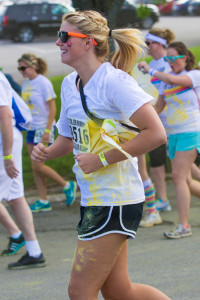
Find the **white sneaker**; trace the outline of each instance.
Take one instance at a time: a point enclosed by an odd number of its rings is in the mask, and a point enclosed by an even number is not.
[[[145,219],[142,219],[139,225],[141,227],[151,227],[155,225],[158,225],[162,223],[162,220],[158,211],[154,212],[156,213],[149,213],[143,218]]]
[[[168,199],[165,203],[162,199],[159,199],[157,200],[155,206],[156,204],[156,209],[159,211],[171,211],[171,206],[169,201]]]
[[[182,225],[183,224],[177,224],[175,228],[168,232],[164,232],[164,236],[167,238],[172,239],[178,239],[183,237],[187,237],[192,235],[191,227],[189,225],[187,228]]]

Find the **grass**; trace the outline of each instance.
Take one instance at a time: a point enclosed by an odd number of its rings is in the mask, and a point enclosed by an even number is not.
[[[72,171],[72,167],[74,163],[73,155],[71,152],[71,154],[65,157],[56,159],[46,162],[46,164],[50,166],[55,170],[62,176],[67,180],[71,180],[75,179],[74,173]],[[27,149],[25,141],[25,132],[23,132],[24,139],[23,156],[23,170],[24,184],[25,188],[32,188],[35,186],[32,173],[30,159],[27,152]],[[66,76],[57,76],[50,79],[54,87],[55,92],[57,96],[56,101],[57,112],[56,115],[56,120],[58,120],[60,111],[61,104],[60,97],[61,84],[63,79]],[[197,62],[200,62],[200,46],[195,46],[197,47],[191,47],[190,49],[193,53],[195,56]],[[171,172],[171,166],[169,160],[168,160],[166,168],[167,172]],[[149,160],[148,155],[146,155],[147,159],[147,168],[149,165]],[[146,60],[148,63],[152,59],[149,57],[147,57]],[[51,186],[54,183],[50,181],[48,182]]]

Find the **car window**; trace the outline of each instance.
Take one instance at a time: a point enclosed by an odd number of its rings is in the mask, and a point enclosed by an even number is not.
[[[62,5],[58,4],[51,4],[50,6],[52,7],[50,8],[51,10],[52,15],[61,16],[66,13],[69,12],[68,8]]]
[[[41,4],[35,4],[33,8],[33,16],[37,16],[40,19],[45,20],[43,19],[48,19],[50,16],[50,5],[48,3],[45,3]]]
[[[10,18],[13,19],[15,19],[17,15],[18,16],[26,15],[31,15],[31,10],[29,6],[27,5],[11,5],[13,6],[9,6],[8,9],[7,13],[8,13]]]

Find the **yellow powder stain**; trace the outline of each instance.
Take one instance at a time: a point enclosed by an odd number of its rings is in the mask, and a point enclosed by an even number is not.
[[[171,109],[175,112],[170,116],[168,114],[167,120],[168,124],[173,125],[179,121],[179,123],[183,123],[187,118],[188,120],[187,109],[188,105],[189,107],[190,101],[189,99],[187,102],[184,102],[179,99],[175,96],[173,98],[175,102],[175,104],[171,103],[168,104],[169,108],[173,108]],[[179,104],[179,108],[177,110],[177,106],[176,102],[177,103]]]

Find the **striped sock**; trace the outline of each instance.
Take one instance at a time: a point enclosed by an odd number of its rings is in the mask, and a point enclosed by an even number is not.
[[[151,184],[147,186],[144,188],[145,194],[145,201],[148,213],[154,213],[156,212],[155,201],[155,191],[154,186],[151,181]]]

